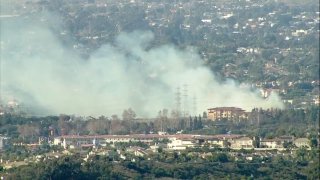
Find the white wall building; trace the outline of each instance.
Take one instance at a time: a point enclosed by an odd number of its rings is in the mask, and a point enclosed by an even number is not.
[[[7,143],[8,138],[4,136],[0,136],[0,151],[2,151],[5,147]]]
[[[55,145],[59,145],[64,147],[65,148],[73,148],[80,147],[86,145],[102,146],[106,146],[108,144],[118,143],[121,142],[125,143],[134,142],[142,142],[150,144],[154,142],[155,139],[161,140],[162,139],[170,137],[170,135],[147,134],[134,134],[132,135],[105,135],[87,136],[71,135],[55,137],[53,143]]]
[[[231,148],[234,149],[239,149],[243,148],[244,149],[250,149],[254,148],[254,143],[253,139],[252,139],[248,137],[240,137],[242,138],[235,139],[231,141]]]
[[[216,138],[214,139],[209,139],[208,138],[207,143],[212,146],[217,146],[223,148],[227,147],[227,141],[222,139],[218,139]]]
[[[191,138],[182,138],[172,137],[174,138],[169,138],[169,139],[171,142],[167,144],[167,148],[171,150],[185,150],[187,148],[192,148],[197,146],[198,145],[195,139]]]
[[[310,148],[310,140],[307,138],[298,138],[294,140],[294,145],[298,147],[298,148],[303,147]]]
[[[281,140],[277,139],[262,139],[264,140],[260,140],[260,147],[265,148],[270,148],[274,149],[279,148],[283,148],[283,142],[282,144]]]
[[[2,150],[4,146],[4,137],[0,136],[0,150]]]

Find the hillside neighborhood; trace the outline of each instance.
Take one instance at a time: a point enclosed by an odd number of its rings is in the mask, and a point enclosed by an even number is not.
[[[257,137],[253,137],[253,138],[243,135],[228,134],[224,135],[211,135],[213,136],[205,135],[182,134],[174,135],[160,135],[156,134],[136,135],[110,135],[88,136],[63,136],[54,138],[53,145],[57,145],[61,146],[66,149],[77,149],[86,148],[90,147],[99,149],[116,143],[122,143],[139,142],[144,143],[148,145],[154,149],[157,148],[163,148],[169,150],[184,150],[188,148],[200,148],[205,146],[211,148],[217,147],[221,148],[242,149],[251,149],[260,150],[258,149],[266,150],[271,149],[280,150],[284,150],[291,145],[291,148],[299,148],[303,147],[307,148],[311,148],[311,144],[309,138],[295,138],[292,136],[284,136],[278,137],[271,139],[260,139]],[[156,142],[160,142],[162,141],[166,141],[166,144],[162,143],[154,143]]]
[[[0,0],[0,180],[38,180],[145,179],[173,180],[178,179],[289,179],[316,180],[320,178],[320,122],[319,31],[320,19],[319,2],[314,0],[77,0]]]

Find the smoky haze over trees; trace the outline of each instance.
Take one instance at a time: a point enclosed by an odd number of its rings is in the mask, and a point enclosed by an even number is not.
[[[142,31],[122,32],[111,41],[92,51],[86,59],[67,45],[73,42],[72,38],[60,40],[56,32],[60,32],[64,24],[59,20],[60,16],[45,10],[41,13],[27,16],[23,19],[16,17],[3,19],[1,29],[1,59],[2,67],[1,76],[2,100],[16,99],[26,106],[33,107],[38,114],[54,114],[61,113],[85,115],[109,115],[116,114],[120,115],[124,109],[131,107],[135,110],[138,116],[155,116],[159,109],[167,108],[168,109],[175,110],[175,89],[188,83],[188,93],[197,95],[197,114],[201,113],[209,107],[214,106],[237,106],[249,110],[255,107],[271,108],[269,107],[281,108],[282,104],[278,96],[274,94],[267,101],[259,97],[257,90],[242,86],[231,80],[223,82],[218,82],[209,68],[204,66],[194,47],[180,49],[171,44],[153,46],[154,34],[149,31]]]

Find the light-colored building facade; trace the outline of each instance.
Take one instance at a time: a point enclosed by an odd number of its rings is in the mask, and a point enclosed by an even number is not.
[[[210,147],[217,147],[224,148],[228,146],[228,143],[226,139],[213,137],[203,137],[203,136],[199,138],[199,141],[202,142],[202,145],[206,146],[206,145]]]
[[[232,107],[217,107],[215,108],[209,108],[208,111],[208,119],[215,121],[218,120],[227,119],[225,120],[237,121],[244,120],[248,119],[248,113],[244,110],[240,108]]]
[[[234,139],[230,141],[230,147],[233,149],[242,149],[240,148],[246,149],[250,149],[255,148],[254,141],[254,140],[249,137],[239,137],[241,138]]]
[[[3,150],[4,146],[4,137],[0,136],[0,151]]]
[[[273,148],[271,149],[283,148],[283,144],[280,139],[274,138],[276,139],[264,139],[260,140],[260,148]]]
[[[298,138],[294,140],[294,145],[299,148],[302,147],[310,148],[310,140],[307,138]]]
[[[193,148],[197,146],[199,146],[199,145],[195,139],[191,138],[183,138],[171,137],[173,138],[169,138],[170,143],[167,144],[167,149],[174,150],[184,150],[188,148]]]
[[[156,152],[160,148],[171,150],[184,150],[188,148],[205,147],[203,146],[211,147],[215,147],[237,149],[251,149],[255,148],[266,149],[283,149],[286,147],[285,144],[292,144],[298,147],[305,147],[310,148],[310,140],[306,138],[298,138],[294,140],[294,136],[283,136],[277,137],[273,139],[257,139],[249,137],[244,135],[236,134],[203,135],[187,134],[162,135],[156,134],[133,134],[131,135],[107,135],[85,136],[71,135],[65,136],[61,136],[54,138],[53,143],[55,145],[59,145],[67,149],[78,148],[89,148],[104,147],[110,144],[119,143],[142,142],[150,145],[150,150]],[[156,144],[160,140],[168,139],[168,143],[164,143]]]
[[[0,151],[4,150],[7,144],[8,140],[8,138],[4,136],[0,136]]]
[[[151,143],[155,140],[153,139],[159,139],[167,137],[155,134],[141,135],[137,134],[135,135],[105,135],[87,136],[69,135],[65,136],[61,136],[54,138],[53,144],[56,145],[60,145],[64,147],[65,148],[75,148],[80,147],[86,145],[101,146],[105,146],[108,144],[117,143],[124,142],[122,143],[137,142]]]

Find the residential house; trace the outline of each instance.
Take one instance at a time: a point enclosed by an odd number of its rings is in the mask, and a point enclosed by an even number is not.
[[[260,148],[273,148],[271,149],[283,148],[283,144],[280,139],[276,138],[274,139],[264,139],[260,140]]]
[[[172,137],[174,138],[169,138],[169,142],[170,140],[171,142],[167,144],[167,148],[171,150],[185,150],[187,148],[191,148],[195,147],[199,145],[195,139],[190,137]]]
[[[135,155],[135,156],[144,157],[146,154],[147,156],[147,153],[143,148],[139,147],[129,147],[131,148],[127,148],[126,151]]]
[[[0,151],[3,150],[4,144],[4,137],[0,136]]]
[[[294,140],[294,145],[299,148],[302,147],[310,148],[310,140],[307,138],[298,138]]]
[[[202,137],[196,137],[196,139],[197,139],[201,142],[202,142],[203,145],[209,145],[211,147],[219,147],[224,148],[228,146],[227,140],[225,139],[218,138],[209,136],[208,137],[204,136],[200,136]]]
[[[294,136],[279,136],[281,137],[276,138],[280,140],[282,144],[287,143],[293,143],[294,141]]]
[[[166,148],[168,146],[165,144],[161,143],[157,143],[155,144],[150,146],[150,150],[153,152],[156,152],[160,149]]]
[[[4,136],[1,136],[0,134],[0,151],[4,150],[7,144],[8,140],[8,138]]]
[[[235,139],[231,141],[231,146],[229,146],[233,149],[242,149],[240,148],[247,149],[251,149],[255,147],[254,142],[254,140],[249,137],[242,137]]]

